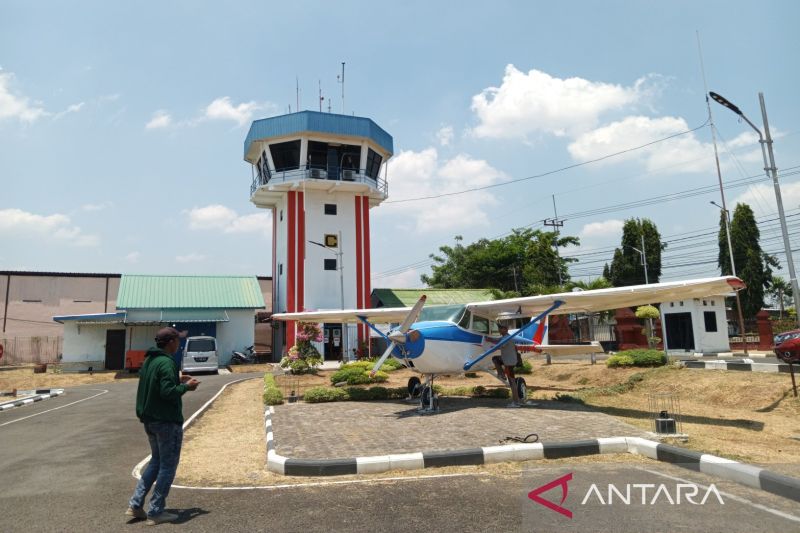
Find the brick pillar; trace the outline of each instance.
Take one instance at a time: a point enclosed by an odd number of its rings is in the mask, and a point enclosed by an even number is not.
[[[772,324],[768,312],[763,309],[756,314],[757,328],[759,335],[759,340],[758,349],[763,350],[769,350],[772,348],[773,338],[773,333]]]

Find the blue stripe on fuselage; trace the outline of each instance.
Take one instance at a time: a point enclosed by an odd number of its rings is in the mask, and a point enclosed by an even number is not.
[[[417,322],[411,328],[420,332],[428,340],[439,340],[461,342],[474,343],[479,344],[483,342],[483,336],[462,329],[452,322],[441,321]]]

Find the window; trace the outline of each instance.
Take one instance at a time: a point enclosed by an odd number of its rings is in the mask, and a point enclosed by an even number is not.
[[[296,140],[270,145],[270,150],[276,171],[295,170],[299,168],[300,152],[300,140]]]
[[[327,215],[336,215],[337,213],[337,205],[335,204],[324,204],[324,214]]]
[[[216,350],[215,341],[212,339],[193,339],[190,340],[186,349],[187,352],[210,352]]]
[[[279,215],[280,221],[283,221],[283,210],[280,210]]]
[[[281,264],[279,264],[279,275],[282,275],[283,273],[283,265]]]
[[[339,247],[338,246],[338,236],[333,234],[326,234],[324,237],[324,242],[326,247],[335,248]]]
[[[262,155],[260,161],[260,173],[264,181],[268,181],[270,177],[270,173],[266,151],[262,151]]]
[[[470,322],[471,318],[471,313],[468,311],[466,309],[460,321],[459,319],[458,325],[461,327],[465,329],[469,329]]]
[[[337,260],[335,259],[324,259],[324,269],[327,270],[337,270]]]
[[[489,322],[487,318],[480,317],[473,315],[472,330],[478,333],[487,334],[489,331]]]
[[[307,162],[308,168],[314,169],[327,170],[328,145],[325,143],[314,141],[308,141],[308,147]]]
[[[368,149],[368,154],[366,170],[367,175],[375,179],[377,179],[382,161],[382,156],[381,156],[371,149]]]
[[[715,312],[704,312],[705,330],[707,332],[716,332],[718,331],[717,327],[716,314]]]

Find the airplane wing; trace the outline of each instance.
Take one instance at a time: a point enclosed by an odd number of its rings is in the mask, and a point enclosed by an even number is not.
[[[582,291],[544,295],[470,303],[465,306],[475,314],[495,320],[502,315],[533,316],[543,312],[557,301],[565,302],[560,306],[549,314],[563,314],[600,311],[647,304],[707,297],[727,294],[744,288],[745,284],[739,278],[732,276],[681,281]]]
[[[356,323],[360,322],[359,317],[365,318],[373,323],[400,323],[408,316],[413,307],[404,307],[402,308],[386,308],[364,309],[317,311],[286,313],[276,313],[272,315],[272,319],[286,321],[322,322],[329,323]]]
[[[518,346],[518,348],[524,360],[536,354],[542,353],[557,357],[561,356],[584,355],[596,353],[604,353],[604,349],[598,341],[593,341],[588,344],[543,345]]]

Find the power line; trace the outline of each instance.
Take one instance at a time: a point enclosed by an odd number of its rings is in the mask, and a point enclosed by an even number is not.
[[[538,174],[505,182],[457,191],[422,197],[385,201],[384,204],[392,204],[412,202],[459,195],[508,185],[525,181],[542,178],[551,175],[595,163],[637,150],[684,135],[694,132],[708,125],[709,121],[707,120],[702,124],[692,129],[681,132],[634,147],[603,156],[598,158],[575,164]]]

